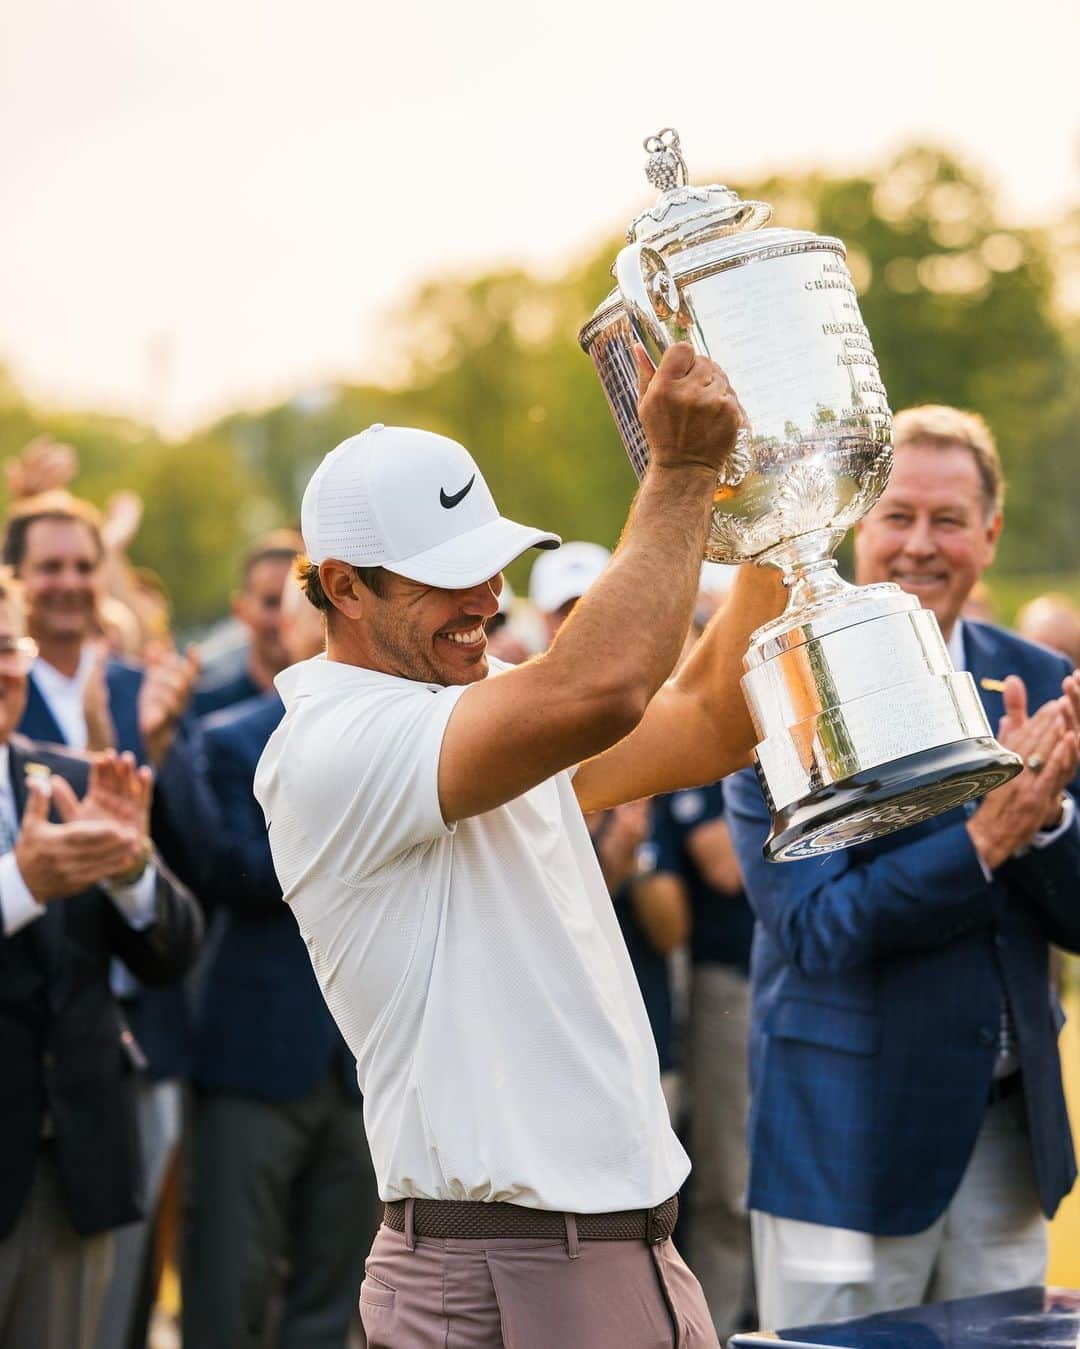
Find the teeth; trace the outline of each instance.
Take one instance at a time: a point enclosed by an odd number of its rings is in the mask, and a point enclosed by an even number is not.
[[[479,625],[473,629],[465,631],[453,632],[441,634],[457,644],[474,644],[480,641],[484,634],[483,625]]]

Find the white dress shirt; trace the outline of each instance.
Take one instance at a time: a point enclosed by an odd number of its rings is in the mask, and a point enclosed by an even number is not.
[[[88,744],[88,731],[84,706],[84,699],[86,684],[95,659],[95,651],[91,645],[85,645],[82,650],[78,666],[73,676],[66,676],[53,665],[39,656],[33,663],[32,676],[61,731],[66,745],[72,749],[85,750]]]

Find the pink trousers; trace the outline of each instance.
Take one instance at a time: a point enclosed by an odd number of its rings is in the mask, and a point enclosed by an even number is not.
[[[541,1239],[450,1240],[418,1237],[411,1250],[405,1235],[383,1225],[374,1240],[360,1292],[360,1312],[370,1349],[720,1349],[701,1287],[669,1239],[653,1246],[641,1241],[583,1241],[579,1244]]]

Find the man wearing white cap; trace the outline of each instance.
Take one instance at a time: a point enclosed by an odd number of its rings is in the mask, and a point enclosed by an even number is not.
[[[563,544],[557,551],[543,551],[533,564],[529,580],[530,600],[539,613],[544,624],[548,643],[553,640],[559,628],[591,584],[600,576],[611,557],[609,550],[598,544],[585,541],[574,541]]]
[[[641,352],[641,414],[653,456],[619,549],[545,654],[514,668],[489,667],[483,623],[497,610],[502,568],[531,546],[557,547],[557,536],[501,518],[476,463],[459,444],[419,431],[375,426],[337,447],[316,470],[302,501],[307,596],[327,615],[328,652],[277,677],[287,713],[263,755],[255,780],[278,873],[329,1006],[357,1060],[368,1135],[385,1213],[359,1296],[370,1347],[625,1348],[718,1345],[699,1286],[667,1239],[689,1163],[670,1127],[645,1012],[581,812],[719,777],[746,762],[754,737],[737,685],[749,631],[781,608],[780,585],[749,567],[691,659],[667,685],[691,616],[717,472],[733,444],[742,413],[721,369],[679,344],[654,373]]]

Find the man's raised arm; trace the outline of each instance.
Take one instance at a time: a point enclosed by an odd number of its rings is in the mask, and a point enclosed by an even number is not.
[[[547,653],[515,669],[471,685],[461,697],[446,727],[439,768],[439,802],[447,822],[482,813],[518,796],[560,770],[603,752],[632,732],[675,664],[689,626],[707,535],[717,473],[733,447],[743,414],[722,370],[684,343],[669,349],[654,374],[643,352],[638,353],[641,382],[640,416],[650,444],[651,462],[612,562],[579,603]]]
[[[655,695],[639,725],[624,739],[581,767],[573,782],[583,810],[605,808],[627,800],[711,783],[747,765],[756,738],[739,682],[743,672],[742,660],[754,630],[783,611],[786,596],[777,571],[750,565],[741,568],[726,601],[716,613],[680,671]]]

